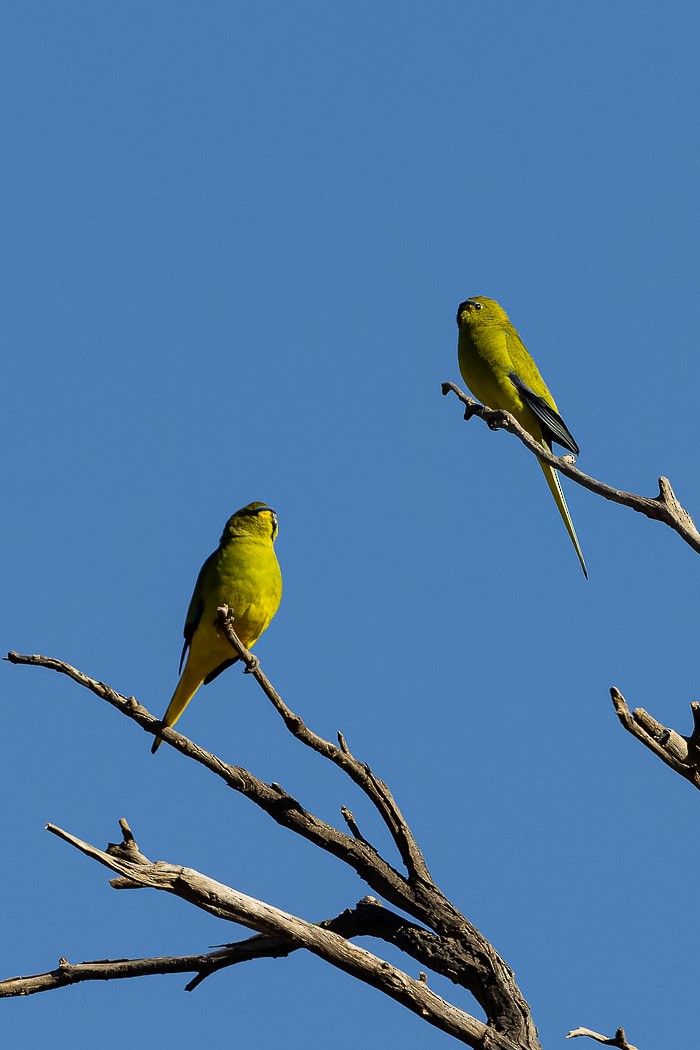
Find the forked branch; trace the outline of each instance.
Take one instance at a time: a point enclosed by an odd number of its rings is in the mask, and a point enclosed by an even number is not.
[[[471,1047],[488,1047],[492,1050],[514,1050],[511,1040],[490,1030],[487,1025],[449,1003],[431,991],[423,980],[416,979],[329,929],[306,921],[218,882],[193,869],[161,862],[151,862],[136,848],[126,821],[121,821],[126,833],[123,845],[111,845],[104,851],[53,825],[46,826],[48,830],[118,875],[111,883],[114,888],[146,887],[170,893],[202,910],[219,918],[242,925],[266,935],[284,939],[293,947],[302,947],[334,966],[379,990],[439,1029]]]
[[[286,957],[304,947],[285,936],[262,934],[220,946],[211,952],[181,956],[85,961],[74,965],[62,957],[56,969],[44,973],[12,978],[0,982],[0,997],[24,996],[88,981],[101,981],[177,973],[195,973],[194,977],[185,986],[185,991],[192,991],[208,977],[226,968],[255,959]],[[346,938],[369,936],[384,940],[405,951],[418,961],[433,969],[436,939],[434,935],[382,906],[375,898],[367,897],[335,917],[322,921],[319,926]],[[124,829],[127,822],[119,821]]]
[[[219,625],[248,671],[252,673],[295,739],[332,761],[366,794],[389,829],[407,872],[398,871],[360,832],[348,807],[341,808],[349,834],[320,820],[277,784],[267,784],[245,769],[225,762],[170,728],[166,729],[143,706],[59,660],[35,655],[7,654],[12,663],[40,666],[65,674],[136,722],[149,734],[158,734],[177,751],[204,766],[283,825],[352,867],[375,893],[417,920],[412,922],[375,901],[362,903],[319,925],[285,913],[187,869],[151,862],[139,851],[125,823],[122,828],[124,842],[104,852],[52,826],[50,830],[121,876],[112,883],[116,888],[134,888],[146,885],[166,890],[228,921],[238,922],[255,930],[261,935],[205,955],[149,960],[115,960],[111,976],[135,976],[151,972],[195,972],[190,989],[220,968],[264,954],[280,956],[303,947],[384,992],[455,1038],[484,1050],[540,1050],[536,1028],[512,972],[493,947],[436,886],[410,830],[387,785],[353,755],[341,733],[338,746],[314,733],[284,702],[235,633],[231,612],[222,606]],[[392,942],[422,966],[446,977],[472,994],[487,1014],[485,1024],[430,992],[424,980],[417,980],[348,941],[349,937],[369,935]],[[98,964],[63,964],[49,974],[14,979],[0,986],[0,994],[19,995],[84,979],[106,979]]]
[[[246,673],[252,674],[293,736],[298,740],[338,766],[355,782],[368,797],[378,811],[396,844],[410,877],[430,879],[430,873],[420,850],[388,787],[372,773],[369,766],[357,760],[350,751],[342,733],[338,733],[339,747],[321,737],[308,728],[300,717],[288,707],[261,669],[259,660],[245,647],[235,631],[235,615],[226,605],[218,608],[219,625],[236,653],[245,665]]]
[[[700,704],[696,700],[690,704],[694,725],[691,734],[686,737],[659,722],[642,708],[637,708],[631,711],[622,695],[616,687],[610,689],[613,704],[617,715],[624,728],[634,736],[666,764],[700,790]]]

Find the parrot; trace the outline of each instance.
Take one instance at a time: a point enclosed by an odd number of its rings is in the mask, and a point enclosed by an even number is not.
[[[496,300],[482,296],[475,296],[460,303],[457,312],[459,368],[463,378],[471,391],[485,406],[510,412],[527,432],[551,453],[553,441],[578,456],[579,448],[559,413],[555,402],[543,380],[535,363],[505,311]],[[564,496],[557,471],[546,463],[539,461],[586,578],[588,574],[580,544]]]
[[[270,624],[280,604],[282,593],[282,577],[274,546],[278,525],[276,512],[265,503],[253,502],[235,512],[226,523],[218,547],[205,561],[197,578],[184,625],[184,644],[180,661],[181,676],[162,720],[163,727],[173,727],[201,685],[210,683],[224,670],[238,660],[226,636],[216,628],[217,607],[228,605],[233,613],[235,630],[245,646],[251,648]],[[151,749],[154,754],[162,742],[162,736],[156,736]]]

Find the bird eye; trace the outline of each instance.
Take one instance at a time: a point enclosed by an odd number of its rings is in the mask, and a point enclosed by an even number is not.
[[[482,304],[478,302],[474,302],[473,304],[474,306],[477,310],[481,310],[482,308]]]

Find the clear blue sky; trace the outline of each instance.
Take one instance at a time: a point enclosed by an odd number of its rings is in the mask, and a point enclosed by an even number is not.
[[[3,453],[4,648],[60,656],[162,714],[176,680],[182,623],[196,573],[233,509],[258,498],[278,509],[285,592],[279,615],[257,649],[265,669],[293,708],[326,736],[342,728],[352,748],[388,780],[419,839],[437,881],[513,966],[547,1048],[563,1046],[566,1030],[581,1024],[611,1033],[619,1023],[642,1048],[697,1044],[698,795],[619,729],[608,698],[609,685],[683,731],[690,725],[688,702],[699,695],[697,558],[671,531],[564,483],[591,577],[586,584],[537,466],[514,439],[462,421],[458,402],[440,397],[440,381],[457,380],[455,306],[469,294],[501,300],[531,350],[581,448],[580,467],[616,486],[655,495],[657,474],[668,474],[689,511],[700,514],[698,398],[698,4],[429,3],[367,2],[11,3],[0,11],[4,390]],[[153,758],[145,734],[94,697],[44,670],[1,665],[4,812],[0,976],[44,971],[69,960],[195,952],[244,934],[161,894],[113,892],[104,870],[41,830],[49,820],[99,845],[114,839],[124,815],[147,856],[192,866],[311,920],[335,914],[367,892],[358,880],[165,747]],[[393,1003],[306,955],[256,963],[217,975],[189,996],[181,976],[82,987],[2,1003],[2,1033],[12,1047],[122,1047],[124,1023],[153,1049],[215,1044],[260,1048],[454,1045]],[[375,833],[368,809],[338,773],[294,745],[251,680],[232,669],[203,692],[180,723],[183,733],[295,793],[305,805],[334,822],[343,802]],[[433,980],[432,986],[470,1007],[469,999]]]

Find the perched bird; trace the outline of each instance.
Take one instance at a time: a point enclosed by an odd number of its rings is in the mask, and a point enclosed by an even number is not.
[[[163,719],[163,727],[172,727],[202,684],[208,684],[238,659],[226,637],[218,631],[215,624],[218,606],[227,605],[233,610],[235,631],[245,646],[250,649],[269,625],[279,606],[282,592],[282,579],[274,548],[278,527],[276,513],[264,503],[253,502],[234,513],[225,525],[218,548],[207,559],[199,572],[185,621],[183,650],[180,661],[181,676]],[[151,749],[154,754],[163,740],[157,736]],[[183,672],[182,665],[187,652],[187,658]]]
[[[551,452],[552,441],[578,455],[579,448],[558,412],[557,407],[535,364],[503,308],[494,299],[478,296],[466,300],[459,305],[457,313],[459,366],[462,376],[474,395],[488,407],[509,411],[527,432]],[[585,576],[587,572],[582,552],[561,487],[557,471],[540,460],[541,467],[575,549]]]

